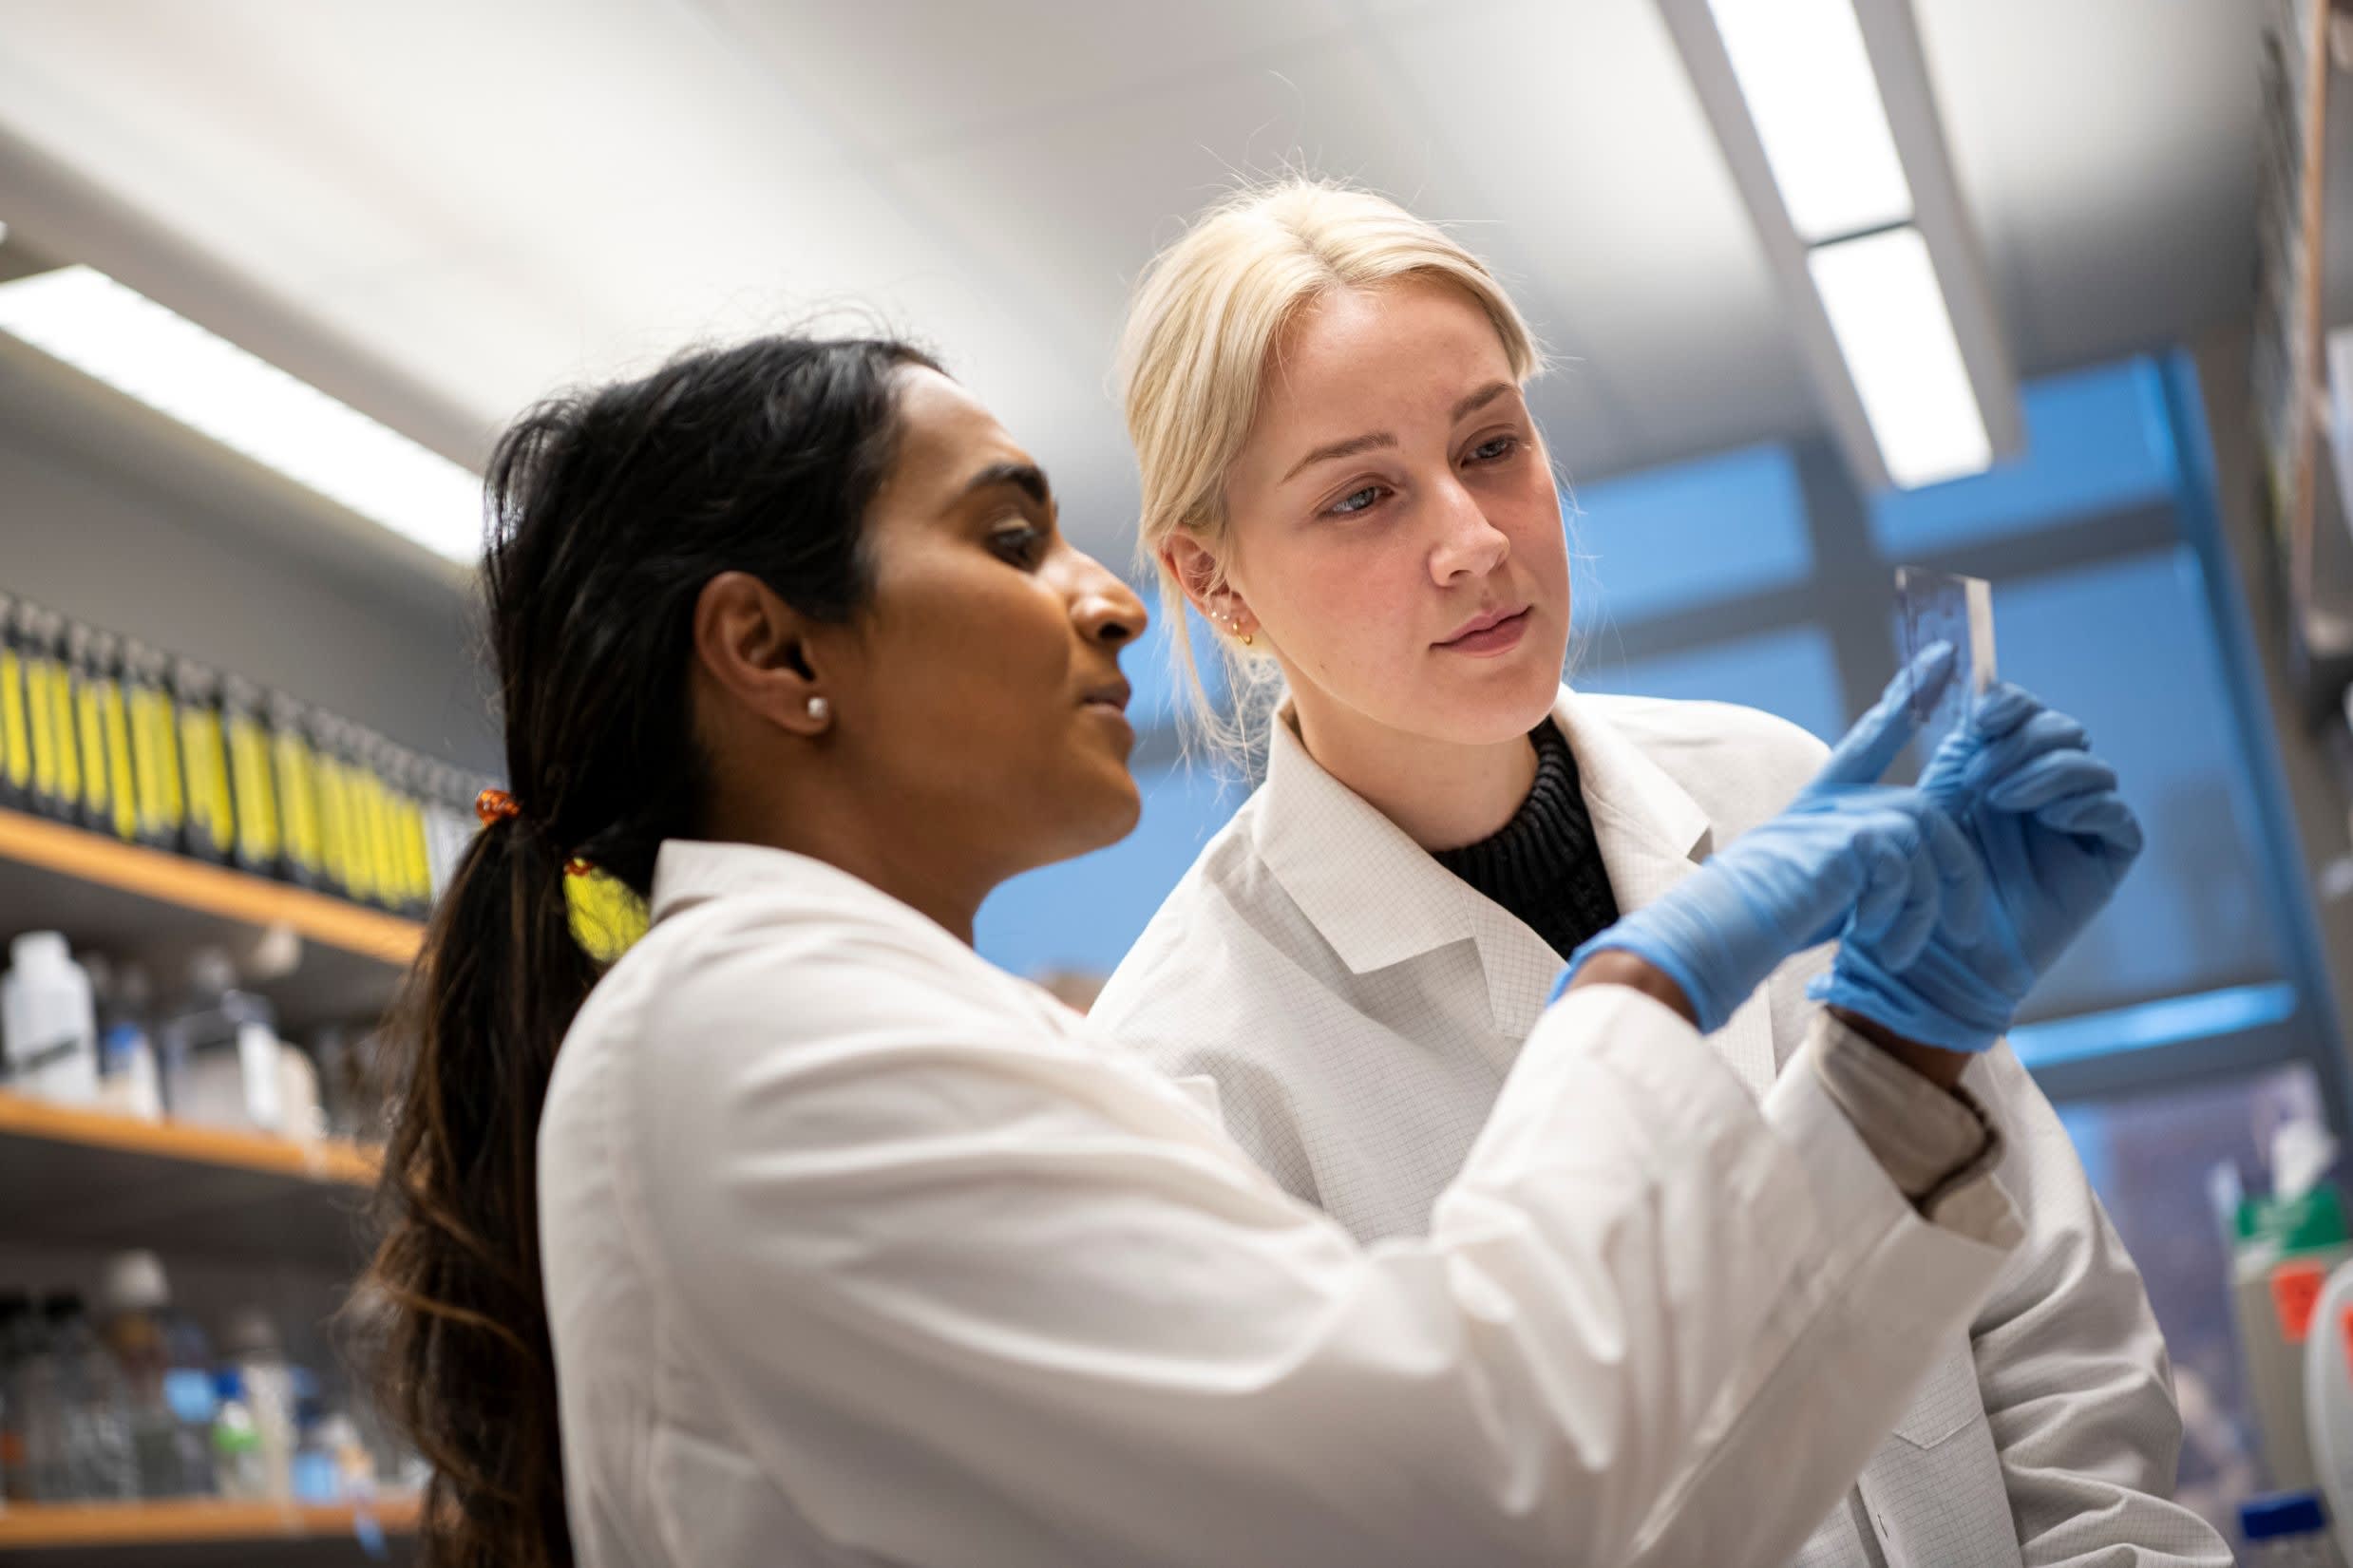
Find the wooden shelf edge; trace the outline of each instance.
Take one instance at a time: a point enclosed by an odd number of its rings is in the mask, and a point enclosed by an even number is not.
[[[97,1547],[294,1538],[326,1538],[351,1535],[363,1512],[388,1533],[406,1534],[415,1530],[420,1504],[413,1495],[400,1495],[365,1503],[313,1504],[198,1499],[134,1503],[9,1504],[0,1509],[0,1550],[69,1547]]]
[[[418,922],[352,904],[347,900],[140,845],[127,844],[80,827],[0,808],[0,857],[180,907],[265,928],[284,925],[312,941],[403,968],[413,961],[422,945],[424,927]]]
[[[0,1092],[0,1134],[61,1143],[118,1149],[155,1157],[363,1187],[374,1184],[382,1166],[373,1151],[341,1140],[304,1142],[269,1135],[164,1122],[153,1123]]]

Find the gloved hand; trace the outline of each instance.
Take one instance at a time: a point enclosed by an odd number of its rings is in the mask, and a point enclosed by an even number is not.
[[[1940,920],[1972,931],[1983,916],[1984,890],[1979,859],[1943,810],[1919,790],[1878,786],[1876,781],[1915,732],[1909,700],[1916,683],[1932,695],[1951,674],[1953,652],[1941,643],[1923,653],[1843,739],[1818,775],[1784,812],[1736,838],[1660,899],[1625,916],[1577,949],[1561,986],[1596,952],[1623,949],[1646,960],[1674,981],[1690,1002],[1701,1032],[1713,1031],[1788,956],[1847,929],[1868,933],[1879,952],[1915,956]]]
[[[2006,1031],[2026,993],[2111,897],[2143,847],[2140,825],[2117,791],[2115,771],[2089,752],[2083,727],[2013,686],[1989,690],[1931,760],[1919,787],[1961,823],[1983,865],[1992,896],[1984,919],[1967,930],[1939,926],[1926,945],[1909,956],[1859,927],[1846,935],[1831,973],[1809,985],[1810,996],[1865,1016],[1906,1037],[1950,1049],[1982,1052]]]

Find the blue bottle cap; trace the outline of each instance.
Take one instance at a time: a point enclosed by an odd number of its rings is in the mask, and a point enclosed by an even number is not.
[[[2326,1529],[2326,1517],[2319,1495],[2309,1491],[2277,1493],[2249,1499],[2240,1505],[2240,1525],[2243,1538],[2249,1542],[2320,1533]]]

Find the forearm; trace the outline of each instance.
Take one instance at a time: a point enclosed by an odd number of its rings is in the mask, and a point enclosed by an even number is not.
[[[1907,1040],[1844,1010],[1831,1010],[1831,1022],[1844,1027],[1828,1029],[1820,1060],[1827,1086],[1865,1143],[1908,1199],[1928,1212],[1932,1201],[1960,1187],[2000,1155],[2000,1141],[1974,1103],[1957,1085],[1969,1057]],[[1568,989],[1605,985],[1623,986],[1664,1005],[1688,1022],[1695,1016],[1691,1005],[1676,983],[1654,965],[1628,951],[1606,950],[1593,954],[1577,971]],[[1884,1070],[1900,1063],[1901,1076]]]

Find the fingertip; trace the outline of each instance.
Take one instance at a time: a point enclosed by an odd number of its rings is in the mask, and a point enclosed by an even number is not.
[[[2042,705],[2023,689],[2008,683],[1996,682],[1977,698],[1971,708],[1968,728],[1981,739],[1989,741],[2002,738],[2027,722],[2042,709]]]

